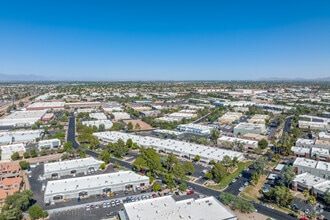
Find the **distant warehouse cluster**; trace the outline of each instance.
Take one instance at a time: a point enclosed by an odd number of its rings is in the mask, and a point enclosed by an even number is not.
[[[236,156],[238,160],[242,160],[244,157],[242,153],[234,151],[217,148],[180,141],[175,140],[167,139],[166,140],[152,137],[147,137],[129,134],[117,132],[98,132],[93,134],[104,142],[115,142],[119,139],[126,141],[129,139],[141,146],[149,147],[162,151],[166,153],[173,153],[178,156],[185,157],[192,159],[196,156],[200,156],[200,160],[206,162],[210,162],[211,160],[218,161],[222,161],[224,156],[228,156],[233,159]]]

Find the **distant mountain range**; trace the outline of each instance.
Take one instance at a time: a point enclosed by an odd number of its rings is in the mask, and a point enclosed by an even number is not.
[[[2,73],[0,73],[0,82],[28,82],[35,81],[33,82],[39,81],[37,82],[44,81],[77,81],[77,79],[65,79],[50,77],[37,75],[31,74],[27,75],[21,74],[14,75]],[[268,78],[262,78],[250,81],[283,81],[290,82],[300,81],[309,82],[307,81],[315,82],[319,82],[317,81],[324,82],[330,82],[330,77],[318,78],[311,79],[301,78],[283,78],[272,77]],[[86,79],[83,81],[91,81],[87,79]],[[97,80],[100,81],[108,81],[106,80]]]
[[[330,77],[318,78],[311,79],[301,78],[282,78],[273,77],[269,78],[261,78],[256,81],[287,81],[291,82],[296,81],[304,81],[306,82],[311,81],[315,82],[319,81],[326,82],[330,81]]]
[[[35,75],[29,74],[31,75],[10,75],[8,74],[0,73],[0,82],[19,82],[36,81],[49,81],[52,79],[47,79],[46,77]]]

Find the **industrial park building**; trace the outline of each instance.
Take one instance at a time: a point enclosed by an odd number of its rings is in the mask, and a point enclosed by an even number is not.
[[[58,139],[49,139],[47,140],[42,140],[38,142],[38,146],[39,150],[44,149],[50,149],[57,148],[61,147],[61,141]]]
[[[15,127],[23,127],[30,126],[34,125],[37,121],[41,120],[44,115],[45,115],[47,111],[45,110],[38,110],[36,111],[17,111],[0,120],[0,127],[4,126]]]
[[[120,218],[123,220],[134,220],[139,219],[148,220],[152,220],[156,219],[161,220],[168,220],[166,219],[175,220],[189,219],[218,220],[237,220],[237,217],[226,207],[214,197],[208,197],[197,199],[192,198],[179,201],[177,201],[171,196],[165,196],[147,200],[143,200],[132,203],[124,203],[124,210],[125,214]]]
[[[330,179],[330,163],[329,163],[322,161],[317,161],[300,157],[297,157],[293,164],[294,172],[295,170],[296,174],[301,174],[307,172],[315,176],[326,179]]]
[[[222,146],[226,145],[224,144],[226,143],[230,144],[241,143],[243,145],[244,149],[253,149],[258,147],[258,141],[249,140],[238,138],[223,136],[217,139],[217,145]]]
[[[47,203],[59,201],[64,201],[67,199],[72,199],[82,197],[87,197],[92,195],[103,194],[124,190],[130,190],[137,187],[149,185],[149,177],[145,176],[139,175],[131,171],[121,171],[119,172],[102,174],[96,175],[92,175],[59,180],[49,181],[47,183],[44,196],[44,202]]]
[[[42,130],[21,130],[17,131],[12,131],[4,132],[0,132],[0,144],[11,144],[17,142],[32,142],[36,141],[37,138],[41,138],[44,134],[44,131]]]
[[[248,133],[261,134],[266,132],[266,128],[264,124],[259,124],[243,123],[239,123],[238,125],[234,127],[234,135],[237,136],[238,134],[243,135]]]
[[[82,158],[84,159],[79,159],[64,161],[44,164],[44,178],[59,178],[62,176],[71,175],[75,175],[79,173],[81,173],[88,174],[98,170],[99,170],[100,165],[104,162],[95,159],[93,158]]]
[[[113,126],[113,122],[112,124],[111,120],[96,120],[94,121],[82,121],[82,124],[90,127],[96,126],[98,128],[103,124],[105,129],[107,129],[107,130],[111,128]]]
[[[30,111],[35,110],[47,110],[51,109],[56,110],[63,110],[64,108],[65,103],[63,102],[38,102],[31,104],[28,106],[27,106],[26,110]]]
[[[195,124],[186,124],[182,125],[176,126],[179,131],[191,133],[195,134],[204,135],[209,135],[211,130],[214,129],[208,126],[201,125]]]
[[[22,154],[26,151],[25,146],[24,144],[20,143],[21,144],[16,144],[1,146],[1,161],[10,161],[13,154],[13,153],[18,152],[22,157]]]
[[[239,152],[212,147],[191,143],[176,140],[155,138],[153,137],[142,136],[112,131],[114,132],[102,132],[92,133],[102,141],[115,143],[119,138],[126,142],[129,139],[141,146],[149,147],[154,149],[158,151],[162,151],[166,153],[172,153],[178,156],[187,158],[192,159],[196,156],[200,156],[200,160],[207,163],[214,159],[215,162],[222,161],[224,156],[227,155],[232,159],[236,156],[238,160],[242,160],[244,158],[243,154]]]

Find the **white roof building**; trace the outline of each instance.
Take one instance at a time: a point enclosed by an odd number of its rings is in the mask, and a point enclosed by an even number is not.
[[[312,139],[306,139],[298,138],[296,142],[296,146],[298,147],[311,148],[313,145],[314,147],[315,141]]]
[[[66,199],[70,199],[77,198],[83,196],[87,196],[99,194],[103,194],[111,191],[114,192],[122,190],[129,189],[140,186],[149,185],[149,177],[145,176],[139,175],[131,171],[120,171],[120,172],[100,174],[98,175],[91,175],[87,176],[56,180],[52,181],[48,181],[47,184],[44,195],[44,202],[46,203],[54,201],[62,201]]]
[[[65,103],[63,102],[36,102],[34,103],[29,105],[26,109],[30,111],[31,110],[39,110],[56,109],[64,109],[64,107]]]
[[[48,178],[55,177],[59,177],[65,175],[73,175],[79,173],[83,173],[87,174],[89,170],[90,171],[93,170],[95,171],[99,169],[99,167],[103,162],[90,157],[91,158],[85,158],[58,162],[48,163],[44,164],[44,177]]]
[[[106,120],[107,118],[107,116],[103,113],[91,113],[88,115],[92,118],[99,120]]]
[[[269,116],[267,115],[256,114],[254,115],[253,115],[251,119],[248,120],[249,123],[258,124],[265,124],[265,120],[269,118]]]
[[[209,197],[198,199],[187,199],[179,201],[175,201],[172,196],[164,196],[157,198],[130,203],[125,203],[124,206],[126,214],[129,220],[136,220],[140,219],[147,220],[169,220],[195,219],[212,220],[236,220],[237,218],[232,212],[216,199],[213,197]]]
[[[1,161],[11,161],[11,157],[15,152],[22,153],[26,151],[24,144],[20,143],[22,144],[16,144],[1,146]]]
[[[251,133],[258,134],[264,133],[266,132],[266,128],[264,124],[258,124],[244,123],[240,123],[234,127],[234,134],[236,135],[240,134],[243,135],[247,133]]]
[[[310,150],[311,152],[310,148],[297,147],[293,146],[292,148],[291,146],[291,151],[292,151],[294,155],[299,156],[303,156],[305,157],[306,155],[310,156]]]
[[[82,124],[88,126],[92,127],[95,126],[98,128],[99,128],[99,127],[102,123],[105,127],[105,129],[110,129],[113,125],[113,123],[109,120],[98,120],[94,121],[83,121]]]
[[[58,139],[50,139],[46,140],[40,140],[38,143],[38,148],[41,149],[41,148],[48,149],[52,149],[54,148],[61,147],[61,141]]]
[[[208,162],[212,160],[217,161],[222,161],[223,157],[226,155],[232,158],[237,157],[239,161],[244,158],[243,154],[239,152],[206,146],[197,144],[180,141],[169,139],[162,139],[151,137],[134,135],[132,134],[117,132],[98,132],[93,134],[101,140],[107,142],[117,142],[118,139],[122,139],[125,143],[129,137],[134,142],[141,146],[150,147],[156,150],[160,150],[166,153],[173,153],[179,156],[186,157],[193,159],[196,155],[200,155],[201,161]]]
[[[330,163],[329,163],[322,161],[317,161],[300,157],[298,157],[293,164],[293,166],[297,174],[301,174],[307,172],[311,174],[322,178],[329,179],[330,179]]]
[[[3,144],[11,144],[17,142],[33,142],[38,138],[43,137],[41,136],[45,133],[44,132],[43,130],[20,130],[18,131],[12,131],[4,132],[0,132],[0,143]]]
[[[222,145],[227,142],[232,143],[239,142],[243,144],[245,148],[254,148],[258,147],[258,141],[249,140],[245,139],[238,138],[225,136],[223,136],[217,139],[217,143],[218,145]]]
[[[34,111],[17,111],[0,120],[0,126],[10,126],[19,127],[30,126],[34,124],[39,120],[45,115],[47,111],[45,110],[38,110]]]
[[[182,131],[190,133],[198,134],[202,135],[206,135],[210,134],[210,132],[213,128],[208,126],[196,124],[185,124],[177,126],[177,129],[180,131]]]
[[[114,120],[118,121],[119,120],[123,120],[130,119],[130,115],[128,113],[124,112],[115,112],[111,113],[114,115]]]

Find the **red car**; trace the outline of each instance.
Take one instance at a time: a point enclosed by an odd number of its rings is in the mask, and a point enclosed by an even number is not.
[[[152,194],[153,199],[154,198],[158,197],[157,194]]]
[[[194,191],[193,190],[189,190],[187,193],[187,195],[195,194],[194,193]]]

